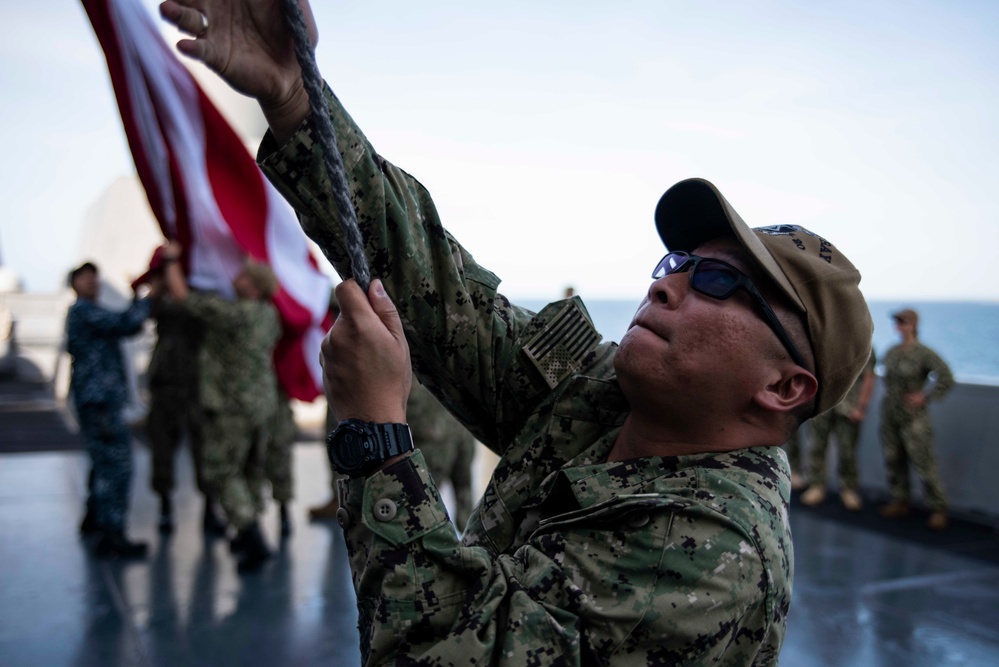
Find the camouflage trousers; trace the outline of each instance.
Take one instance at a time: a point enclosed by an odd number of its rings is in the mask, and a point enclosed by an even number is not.
[[[925,505],[931,510],[945,510],[947,506],[946,496],[938,474],[932,425],[928,413],[925,409],[913,411],[897,406],[886,405],[882,412],[880,435],[884,453],[890,492],[894,500],[909,503],[910,490],[909,468],[911,464],[924,486]]]
[[[296,432],[293,414],[290,404],[285,401],[279,405],[267,431],[268,437],[261,450],[253,453],[248,459],[247,480],[254,497],[259,499],[259,504],[263,504],[264,490],[265,484],[269,482],[271,489],[271,496],[277,503],[286,503],[293,499],[292,447]]]
[[[269,437],[271,415],[254,416],[225,412],[204,411],[204,441],[203,469],[204,479],[210,491],[217,497],[229,523],[239,531],[256,521],[265,508],[261,490],[262,480],[258,472],[263,466],[262,460]]]
[[[128,510],[130,486],[132,474],[132,457],[129,431],[123,420],[121,407],[104,404],[90,404],[76,407],[81,431],[92,464],[88,504],[94,511],[98,525],[103,531],[123,531]]]
[[[175,486],[175,459],[184,435],[187,435],[194,467],[196,483],[199,491],[206,494],[202,462],[204,441],[201,408],[195,393],[186,388],[153,388],[151,392],[150,408],[147,418],[146,428],[151,450],[152,465],[151,474],[151,487],[157,494],[164,495],[171,493]]]
[[[808,477],[811,484],[826,485],[826,455],[831,435],[835,437],[838,460],[838,474],[840,489],[857,489],[859,484],[856,452],[860,429],[860,422],[854,422],[849,417],[830,410],[814,417],[809,422],[809,468]]]

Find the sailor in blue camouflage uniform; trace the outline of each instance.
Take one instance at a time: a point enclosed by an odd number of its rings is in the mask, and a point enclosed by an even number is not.
[[[393,457],[378,468],[340,483],[342,520],[357,594],[364,665],[774,665],[777,661],[791,599],[792,549],[788,523],[789,471],[782,445],[803,420],[838,403],[870,356],[872,327],[855,268],[830,242],[795,225],[750,230],[712,184],[696,178],[667,190],[656,209],[656,224],[670,253],[658,263],[650,256],[653,280],[621,345],[601,341],[579,297],[553,303],[536,313],[513,305],[497,289],[500,281],[443,228],[430,195],[413,177],[380,157],[328,88],[326,96],[373,277],[367,295],[350,279],[336,288],[342,312],[322,346],[327,397],[337,415],[388,426],[404,423],[412,371],[501,460],[459,540],[419,450]],[[257,155],[263,169],[298,212],[304,228],[343,276],[349,272],[348,255],[302,83],[278,2],[170,0],[161,7],[165,18],[198,38],[182,42],[182,51],[206,62],[235,87],[257,98],[271,128]]]
[[[96,553],[102,556],[143,557],[147,551],[144,543],[130,541],[124,534],[132,472],[131,439],[122,412],[127,400],[127,386],[125,364],[120,345],[122,339],[139,333],[153,306],[151,296],[134,300],[126,310],[115,312],[97,304],[100,287],[98,271],[94,264],[87,262],[70,272],[69,281],[78,298],[68,311],[66,320],[67,348],[72,358],[71,390],[81,430],[92,465],[91,497],[88,501],[88,516],[84,521],[85,527],[94,524],[101,534]]]

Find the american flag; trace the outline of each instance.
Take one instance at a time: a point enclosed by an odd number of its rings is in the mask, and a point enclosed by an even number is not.
[[[156,22],[138,0],[82,0],[107,60],[111,80],[137,172],[164,237],[178,240],[184,246],[187,274],[192,286],[232,295],[231,280],[239,273],[246,255],[271,266],[281,286],[273,299],[282,319],[283,335],[274,354],[276,376],[290,397],[309,401],[323,393],[318,346],[332,322],[328,314],[331,280],[320,271],[292,209],[265,178],[239,138],[162,37]]]

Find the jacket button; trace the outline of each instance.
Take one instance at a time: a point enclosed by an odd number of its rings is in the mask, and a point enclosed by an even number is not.
[[[649,523],[650,519],[649,514],[645,512],[637,512],[629,515],[627,519],[627,524],[629,527],[637,529],[642,527]]]
[[[386,499],[381,499],[376,501],[373,508],[374,517],[379,521],[386,522],[393,520],[397,514],[397,506],[392,500]]]
[[[350,513],[346,508],[341,507],[337,510],[336,517],[338,522],[341,528],[345,530],[349,528],[351,524],[351,520]]]

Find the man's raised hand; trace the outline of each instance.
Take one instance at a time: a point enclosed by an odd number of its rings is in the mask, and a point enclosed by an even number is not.
[[[302,85],[301,70],[295,56],[292,36],[285,23],[284,4],[281,0],[167,0],[159,6],[163,18],[191,37],[178,42],[177,47],[181,53],[200,61],[216,72],[237,91],[257,99],[272,129],[280,140],[291,134],[309,113],[308,97]],[[317,42],[317,30],[308,0],[299,0],[312,46]]]

